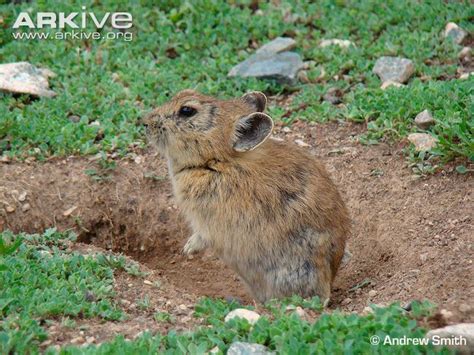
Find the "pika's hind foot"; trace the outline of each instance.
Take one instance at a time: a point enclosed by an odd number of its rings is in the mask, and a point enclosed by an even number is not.
[[[207,243],[205,241],[198,233],[194,233],[188,240],[183,248],[183,253],[187,255],[193,254],[199,252],[203,250],[207,247]]]

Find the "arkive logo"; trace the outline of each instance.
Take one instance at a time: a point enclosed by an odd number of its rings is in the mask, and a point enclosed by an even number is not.
[[[80,28],[85,29],[89,23],[93,23],[97,29],[101,29],[104,27],[108,20],[110,20],[111,26],[116,29],[130,29],[133,25],[133,18],[131,13],[125,12],[108,12],[101,16],[97,16],[92,12],[86,12],[86,7],[82,6],[82,12],[73,12],[67,14],[63,12],[53,13],[55,12],[37,12],[35,21],[31,18],[30,14],[26,12],[22,12],[19,14],[12,27],[13,29],[26,28],[34,29],[50,27],[51,28],[58,28],[62,29],[67,28],[76,29]]]

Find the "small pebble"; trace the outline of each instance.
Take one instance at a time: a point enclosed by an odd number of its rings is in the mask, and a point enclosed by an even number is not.
[[[352,299],[351,298],[347,298],[345,299],[340,303],[343,305],[347,305],[351,303],[352,301]]]
[[[425,263],[428,259],[428,253],[424,253],[420,255],[420,259],[422,263]]]
[[[352,42],[348,40],[334,39],[325,39],[320,42],[319,47],[323,48],[329,46],[333,45],[338,46],[342,48],[347,48],[351,46],[355,46],[356,45]]]
[[[306,317],[306,313],[304,309],[303,308],[298,306],[297,308],[296,306],[295,312],[300,318],[304,318]]]
[[[441,309],[440,312],[439,312],[444,319],[448,320],[453,317],[453,313],[452,312],[445,309]]]
[[[412,143],[414,144],[416,152],[417,151],[427,151],[436,147],[437,140],[432,136],[426,133],[412,133],[408,135],[408,140]]]
[[[211,354],[215,354],[219,352],[219,348],[220,347],[216,346],[215,347],[209,350],[210,355]]]
[[[249,310],[241,308],[232,311],[227,314],[225,318],[225,322],[227,322],[235,318],[241,318],[245,319],[251,324],[255,324],[261,316],[256,312]]]
[[[50,339],[43,341],[40,345],[40,346],[45,347],[47,347],[52,344],[52,340],[48,340]]]
[[[15,207],[9,205],[8,204],[5,208],[8,213],[11,213],[15,211]]]
[[[472,51],[471,47],[463,47],[463,49],[459,52],[458,57],[462,60],[467,59],[471,56],[472,52]]]
[[[81,344],[85,342],[85,341],[84,337],[81,336],[73,338],[70,342],[72,344]]]
[[[366,315],[369,314],[373,314],[374,312],[372,308],[368,306],[364,307],[364,308],[362,312],[362,314]]]
[[[467,79],[472,75],[474,75],[474,72],[470,72],[468,73],[464,73],[461,75],[460,75],[459,79],[463,80]]]
[[[435,121],[433,117],[430,112],[426,109],[425,110],[421,112],[416,116],[414,121],[417,126],[421,129],[425,130],[435,124]]]
[[[27,192],[25,191],[21,193],[18,197],[18,201],[23,202],[25,201],[27,196]]]
[[[305,147],[310,147],[310,145],[305,142],[304,141],[300,139],[296,139],[295,142],[298,146]]]

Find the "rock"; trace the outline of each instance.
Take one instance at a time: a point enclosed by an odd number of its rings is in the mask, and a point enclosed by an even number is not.
[[[0,64],[0,90],[12,93],[23,94],[27,94],[40,97],[52,97],[57,94],[49,88],[48,78],[55,74],[48,70],[42,70],[35,67],[27,62],[18,62],[14,63]]]
[[[460,75],[459,79],[463,80],[467,79],[471,76],[474,76],[474,72],[470,72],[468,73],[464,73],[461,75]]]
[[[306,317],[306,313],[304,309],[302,307],[298,306],[297,308],[296,306],[295,312],[300,318],[304,319]]]
[[[145,280],[142,282],[146,285],[152,286],[154,284],[149,280]]]
[[[183,304],[181,304],[180,306],[179,304],[176,314],[181,315],[187,315],[189,312],[189,310],[187,306]]]
[[[326,101],[334,105],[336,105],[342,103],[341,97],[342,98],[343,97],[343,93],[340,89],[334,88],[330,88],[327,92],[323,97],[324,101]]]
[[[131,303],[131,302],[125,299],[121,299],[120,302],[121,304],[125,306],[129,306]]]
[[[458,53],[458,57],[460,60],[464,60],[469,61],[472,55],[472,51],[471,47],[463,47],[463,49]]]
[[[383,90],[387,89],[387,88],[392,86],[397,87],[403,87],[407,86],[400,83],[389,80],[387,81],[382,83],[381,88]]]
[[[275,354],[273,353],[268,351],[268,350],[265,346],[255,343],[235,342],[233,343],[232,343],[227,352],[227,355],[258,355]]]
[[[424,133],[412,133],[408,135],[408,140],[413,144],[414,144],[416,151],[427,151],[433,149],[436,145],[437,140],[432,136],[428,134]]]
[[[467,35],[467,32],[461,28],[455,23],[451,22],[450,22],[446,25],[444,33],[444,37],[452,39],[455,43],[460,44],[464,39]]]
[[[371,290],[368,292],[368,296],[371,297],[375,297],[377,295],[377,291],[375,290]]]
[[[300,139],[297,139],[294,141],[298,146],[303,147],[310,147],[310,145],[305,142],[304,141]]]
[[[261,47],[256,51],[256,54],[275,54],[283,52],[288,51],[295,48],[296,46],[296,41],[293,39],[289,37],[278,37],[273,40],[267,43]]]
[[[77,206],[72,206],[72,207],[63,212],[63,216],[66,217],[67,217],[73,213],[77,208]]]
[[[356,45],[352,42],[348,40],[334,39],[325,39],[320,42],[319,47],[323,48],[329,46],[335,45],[340,47],[343,48],[347,48],[351,46],[355,46]]]
[[[426,338],[430,339],[434,345],[442,345],[440,344],[448,345],[450,341],[451,345],[447,347],[453,350],[455,350],[462,354],[470,354],[474,353],[474,323],[462,323],[460,324],[452,325],[437,329],[431,330],[427,333]],[[442,339],[445,342],[441,343]]]
[[[286,126],[282,128],[282,132],[286,133],[290,133],[292,131],[290,127]]]
[[[242,77],[253,77],[261,79],[268,79],[275,80],[283,84],[292,84],[296,83],[297,75],[298,71],[303,67],[303,62],[299,54],[292,52],[285,52],[276,54],[266,53],[256,54],[232,68],[228,75],[228,76],[233,77],[237,76]]]
[[[25,203],[22,207],[22,212],[26,212],[31,209],[31,207],[29,203]]]
[[[18,199],[18,201],[23,202],[25,201],[27,196],[27,192],[25,191],[23,191],[23,192],[19,194]]]
[[[68,116],[69,121],[73,123],[77,123],[81,121],[80,120],[81,118],[79,116],[75,115],[72,115]]]
[[[39,345],[45,348],[52,344],[52,340],[49,339],[44,341]]]
[[[427,130],[426,129],[435,124],[435,120],[427,109],[425,109],[425,110],[421,112],[416,116],[414,121],[417,126],[421,129]]]
[[[95,340],[95,337],[91,336],[87,337],[86,338],[86,342],[87,344],[91,344],[95,342],[96,338]]]
[[[255,324],[261,316],[259,314],[253,311],[241,308],[238,308],[228,313],[225,318],[225,322],[227,322],[232,319],[236,318],[240,318],[245,319],[251,324]]]
[[[259,48],[251,57],[232,68],[227,76],[233,77],[237,76],[244,77],[254,77],[262,79],[270,79],[275,80],[281,83],[295,84],[299,70],[303,68],[304,64],[300,56],[296,53],[287,51],[296,46],[296,42],[292,38],[284,37],[279,37]]]
[[[379,76],[382,82],[390,81],[401,83],[405,83],[410,77],[414,72],[414,66],[412,61],[405,58],[384,56],[377,60],[373,69],[373,73]]]
[[[70,340],[71,344],[81,344],[85,342],[85,341],[84,337],[80,336],[74,338]]]
[[[373,314],[374,312],[374,311],[371,307],[368,306],[364,307],[364,308],[362,312],[363,315]]]
[[[352,299],[350,298],[345,298],[341,303],[341,305],[347,305],[351,303],[352,301]]]
[[[14,206],[6,205],[5,210],[9,213],[13,213],[15,211],[15,207]]]
[[[439,312],[440,315],[447,321],[453,317],[453,312],[449,311],[445,309],[441,309]]]
[[[420,260],[423,264],[424,263],[428,260],[429,254],[427,253],[422,253],[424,254],[420,254]]]

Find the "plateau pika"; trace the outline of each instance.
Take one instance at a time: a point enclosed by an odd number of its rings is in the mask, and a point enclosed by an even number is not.
[[[221,100],[190,90],[180,92],[167,103],[149,113],[144,120],[150,139],[167,160],[175,197],[193,231],[183,250],[189,254],[209,248],[240,276],[247,285],[256,299],[262,302],[295,294],[304,297],[318,296],[323,300],[329,300],[332,281],[341,263],[350,226],[349,216],[341,197],[322,163],[302,148],[269,138],[273,128],[273,120],[264,112],[267,100],[263,93],[253,91],[237,99]]]

